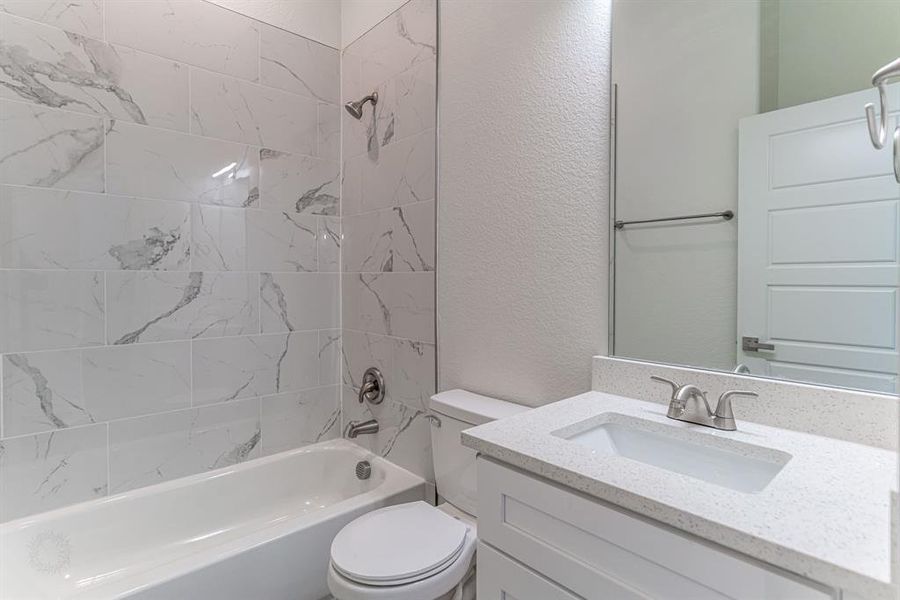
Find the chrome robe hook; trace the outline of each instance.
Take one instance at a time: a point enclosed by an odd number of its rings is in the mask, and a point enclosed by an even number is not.
[[[883,149],[887,136],[888,107],[886,83],[882,81],[876,85],[879,94],[880,114],[876,122],[875,108],[873,103],[867,103],[865,106],[866,119],[871,142],[876,149]]]
[[[876,70],[872,78],[872,84],[877,88],[879,96],[880,114],[876,121],[874,103],[869,103],[865,105],[867,124],[871,142],[876,149],[882,149],[887,139],[888,117],[887,84],[889,80],[900,77],[900,57]],[[893,167],[895,179],[900,183],[900,124],[893,132]]]

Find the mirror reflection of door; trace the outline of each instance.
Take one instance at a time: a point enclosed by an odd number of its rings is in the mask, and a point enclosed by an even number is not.
[[[613,12],[613,82],[615,86],[615,219],[627,224],[615,230],[614,309],[614,353],[620,356],[725,370],[749,371],[753,374],[893,393],[898,392],[897,291],[900,257],[900,186],[893,177],[891,148],[876,150],[869,141],[863,106],[878,99],[870,81],[874,70],[900,55],[900,3],[893,0],[811,2],[806,0],[727,1],[715,0],[617,0]],[[734,210],[736,218],[689,219],[630,225],[631,221],[714,213]],[[900,82],[889,87],[890,130],[900,122]]]

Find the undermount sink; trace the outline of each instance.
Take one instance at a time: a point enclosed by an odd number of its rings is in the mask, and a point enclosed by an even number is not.
[[[702,433],[696,430],[669,426],[616,413],[605,413],[554,432],[555,436],[560,437],[589,448],[597,455],[618,456],[741,492],[752,493],[761,491],[774,479],[791,458],[789,454],[777,450]]]

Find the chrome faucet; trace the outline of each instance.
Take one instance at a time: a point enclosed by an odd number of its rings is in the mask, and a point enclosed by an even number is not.
[[[732,406],[732,397],[741,395],[745,396],[758,397],[757,393],[750,391],[731,390],[720,394],[715,410],[711,410],[705,393],[693,384],[679,385],[673,381],[657,376],[651,376],[652,380],[670,385],[672,389],[672,394],[667,413],[667,417],[672,419],[701,425],[721,430],[734,431],[736,427]]]
[[[357,421],[349,421],[345,434],[348,438],[353,439],[362,434],[376,434],[379,430],[379,424],[374,418],[363,422]]]

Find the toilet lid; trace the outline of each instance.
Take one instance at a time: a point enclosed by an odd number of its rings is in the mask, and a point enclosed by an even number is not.
[[[418,501],[384,508],[365,514],[344,527],[334,539],[331,549],[332,564],[337,571],[352,580],[372,585],[394,585],[423,579],[447,567],[459,556],[464,546],[469,529],[465,524],[424,502]]]

